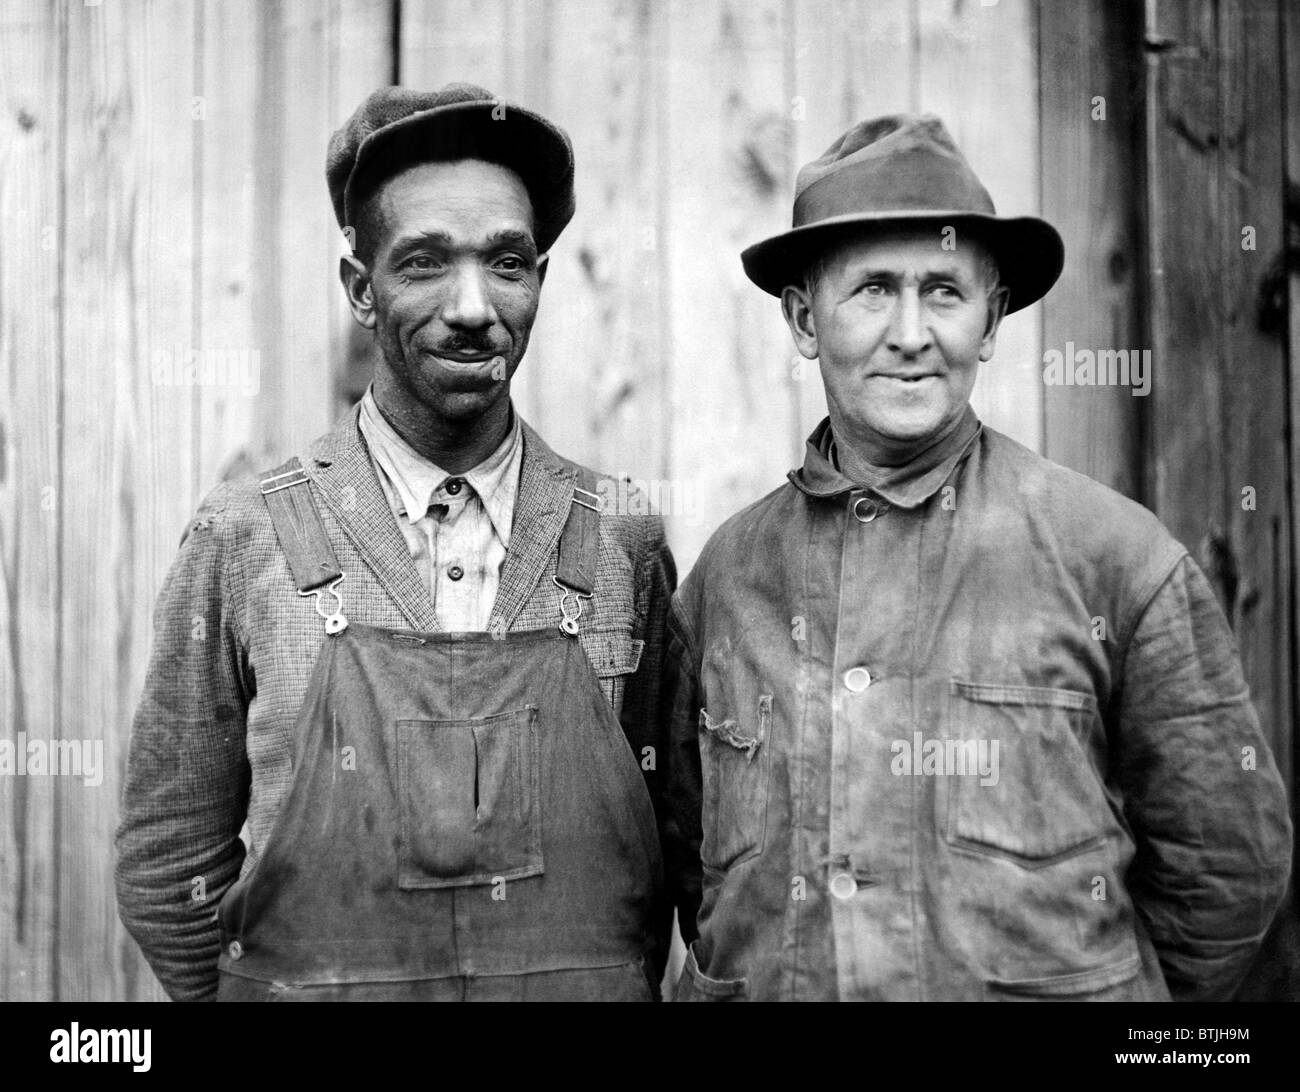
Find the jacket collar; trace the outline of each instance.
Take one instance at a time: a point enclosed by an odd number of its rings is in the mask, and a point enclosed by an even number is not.
[[[865,489],[882,497],[892,506],[906,509],[921,506],[937,491],[972,450],[982,430],[982,425],[968,404],[962,418],[952,433],[908,463],[888,470],[876,481],[854,483],[835,466],[830,457],[832,438],[829,417],[823,420],[808,439],[803,467],[790,471],[788,477],[795,486],[808,496],[818,498],[832,498],[852,491]]]
[[[389,506],[358,424],[359,402],[341,423],[311,445],[303,464],[308,477],[318,486],[324,503],[338,520],[348,538],[414,629],[428,632],[440,630],[430,596]],[[493,626],[506,631],[518,616],[544,572],[568,516],[576,470],[551,450],[522,417],[523,449],[511,540],[505,559],[493,611]]]

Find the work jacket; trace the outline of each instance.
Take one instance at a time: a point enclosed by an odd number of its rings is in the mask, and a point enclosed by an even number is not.
[[[326,634],[312,596],[300,597],[255,478],[220,484],[204,501],[185,535],[157,604],[152,656],[132,733],[117,845],[116,879],[119,913],[171,997],[208,1000],[216,995],[220,941],[216,907],[233,883],[255,865],[293,780],[292,731]],[[676,576],[659,517],[621,513],[607,503],[601,512],[594,598],[585,602],[579,641],[623,727],[656,805],[665,723],[658,710],[664,624]],[[435,632],[441,629],[425,584],[394,518],[359,429],[356,410],[300,458],[330,543],[346,579],[340,587],[347,619],[373,627]],[[560,615],[555,556],[577,482],[577,465],[558,457],[527,424],[511,538],[488,631],[554,630]],[[602,500],[619,494],[609,478],[598,478]],[[665,920],[646,923],[661,935],[668,929]],[[247,851],[239,834],[246,821]]]
[[[1287,886],[1292,834],[1284,789],[1251,705],[1231,633],[1200,569],[1148,510],[980,425],[969,408],[958,429],[913,464],[868,488],[848,480],[830,461],[827,422],[810,439],[804,464],[785,485],[732,518],[714,535],[673,601],[666,675],[672,717],[669,797],[674,833],[667,851],[689,948],[677,996],[688,999],[1224,999],[1247,969]]]

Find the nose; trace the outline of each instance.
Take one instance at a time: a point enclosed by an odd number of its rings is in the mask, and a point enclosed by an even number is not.
[[[457,269],[453,282],[448,287],[448,294],[445,301],[443,319],[447,326],[463,330],[482,330],[492,325],[497,317],[485,287],[482,271],[473,265],[466,264]]]
[[[887,344],[890,349],[905,356],[917,356],[931,346],[930,334],[922,320],[918,287],[909,285],[902,288],[888,333]]]

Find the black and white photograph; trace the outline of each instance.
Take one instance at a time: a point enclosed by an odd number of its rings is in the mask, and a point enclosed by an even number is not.
[[[2,0],[0,41],[0,1001],[24,1002],[23,1049],[36,1059],[149,1072],[169,1030],[200,1026],[165,1001],[1121,1002],[1069,1017],[1099,1070],[1248,1067],[1270,1050],[1268,1004],[1300,1000],[1300,933],[1293,879],[1300,640],[1300,4],[1271,0]],[[910,1017],[893,1008],[880,1029],[907,1037]],[[967,1008],[969,1027],[1008,1025],[989,1010]]]

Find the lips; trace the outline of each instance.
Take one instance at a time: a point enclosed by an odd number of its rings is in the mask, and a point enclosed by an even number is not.
[[[469,372],[479,372],[494,369],[497,361],[504,361],[504,355],[498,352],[479,352],[433,351],[428,354],[446,368],[454,371]]]
[[[432,354],[440,359],[456,363],[469,364],[478,363],[492,359],[499,354],[490,352],[486,353],[472,353],[441,351]]]

